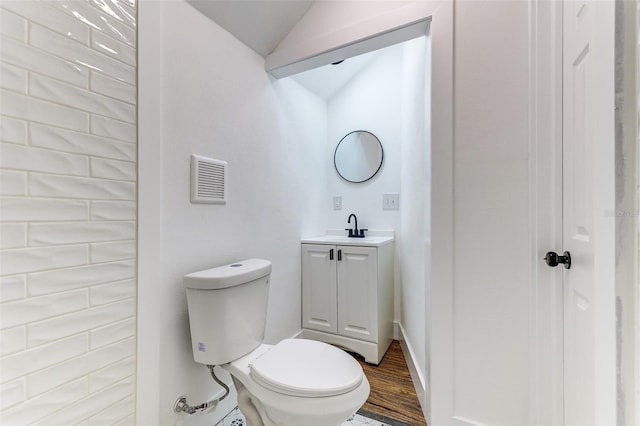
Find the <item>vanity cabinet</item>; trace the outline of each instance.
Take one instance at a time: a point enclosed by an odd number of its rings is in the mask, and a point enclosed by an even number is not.
[[[302,337],[331,343],[362,355],[368,363],[378,364],[382,358],[393,338],[393,243],[391,238],[378,245],[365,245],[366,241],[343,244],[334,244],[330,238],[325,241],[302,242]]]

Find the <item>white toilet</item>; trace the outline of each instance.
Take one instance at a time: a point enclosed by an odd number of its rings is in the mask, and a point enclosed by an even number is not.
[[[248,426],[334,426],[339,425],[360,408],[368,398],[370,387],[359,363],[343,351],[325,343],[300,339],[286,339],[275,345],[263,345],[271,262],[259,259],[249,259],[243,261],[186,275],[184,279],[187,296],[194,361],[207,365],[218,365],[231,374],[238,393],[238,406],[247,419]]]

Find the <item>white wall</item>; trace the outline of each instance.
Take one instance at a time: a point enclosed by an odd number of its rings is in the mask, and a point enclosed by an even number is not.
[[[400,189],[400,149],[402,141],[400,112],[401,102],[402,50],[400,46],[393,46],[380,51],[378,55],[328,101],[327,105],[328,117],[328,138],[324,155],[329,162],[326,184],[329,197],[329,207],[333,196],[342,196],[342,210],[338,211],[331,210],[329,214],[329,227],[333,229],[353,228],[353,222],[349,225],[346,220],[351,212],[357,215],[359,228],[378,229],[399,229],[399,210],[382,210],[382,194],[387,193],[398,193]],[[372,179],[362,183],[353,183],[346,181],[339,176],[333,164],[333,158],[336,146],[345,135],[356,130],[366,130],[377,136],[383,146],[384,156],[382,167]]]
[[[0,162],[1,171],[0,228],[1,235],[0,340],[1,403],[0,424],[133,424],[135,381],[136,135],[136,44],[135,1],[112,1],[110,14],[91,2],[3,1],[0,9],[2,41],[0,45],[1,127]]]
[[[430,69],[425,65],[429,63],[428,38],[423,37],[403,43],[402,105],[401,114],[402,118],[401,183],[401,192],[402,196],[398,252],[402,289],[401,294],[400,323],[407,348],[418,377],[416,385],[420,397],[424,396],[428,366],[426,348],[426,332],[425,321],[428,316],[427,284],[427,277],[429,273],[430,215],[430,169],[430,120],[427,106],[430,102],[428,87]]]
[[[151,102],[162,102],[157,116],[141,117],[141,149],[156,156],[143,158],[142,167],[161,178],[160,182],[141,175],[141,193],[159,195],[140,207],[141,245],[153,240],[159,248],[156,263],[141,254],[140,297],[141,321],[148,325],[139,332],[151,347],[157,346],[157,352],[147,354],[147,360],[157,371],[141,371],[140,395],[153,394],[159,386],[159,419],[150,411],[138,417],[138,424],[169,424],[181,418],[172,412],[173,402],[184,393],[193,404],[210,397],[216,387],[204,366],[194,363],[191,351],[186,301],[182,280],[183,274],[251,257],[269,258],[273,263],[266,341],[270,344],[295,334],[300,328],[300,236],[323,232],[326,227],[327,197],[323,183],[330,166],[325,154],[326,128],[325,103],[292,81],[275,81],[264,72],[264,60],[185,2],[168,2],[150,2],[141,7],[141,13],[159,14],[162,24],[148,30],[162,35],[160,40],[146,37],[140,41],[159,44],[162,50],[152,47],[149,54],[140,57],[140,79],[156,80],[156,87],[147,87]],[[226,205],[194,205],[189,203],[189,156],[191,152],[228,161],[228,200]],[[155,327],[161,331],[155,342],[147,340]],[[142,277],[152,277],[154,267],[160,269],[155,282]],[[156,233],[144,228],[146,222],[156,227]],[[141,109],[147,105],[141,92]],[[161,378],[154,384],[154,374]],[[150,93],[155,89],[161,96]]]
[[[529,226],[528,122],[529,118],[527,5],[515,2],[499,3],[490,8],[486,1],[475,4],[461,2],[455,10],[455,79],[454,206],[454,309],[453,313],[454,337],[454,397],[455,415],[475,421],[514,424],[528,418],[530,349],[529,338]],[[491,401],[502,401],[499,412],[493,409]],[[503,255],[508,255],[508,262],[495,261]],[[501,25],[486,25],[494,19],[498,19]],[[493,390],[486,394],[488,382]]]

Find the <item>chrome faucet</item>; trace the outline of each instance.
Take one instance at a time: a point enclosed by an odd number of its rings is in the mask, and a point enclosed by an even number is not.
[[[354,229],[346,228],[345,227],[345,231],[348,231],[348,237],[353,238],[364,238],[365,236],[365,231],[368,231],[368,229],[358,229],[357,220],[357,218],[355,214],[350,214],[348,218],[348,223],[352,222],[351,221],[352,216],[354,220]]]

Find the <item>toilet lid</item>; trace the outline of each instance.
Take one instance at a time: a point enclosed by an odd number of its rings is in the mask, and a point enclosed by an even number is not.
[[[318,397],[338,395],[349,392],[359,386],[363,377],[363,372],[359,363],[349,355],[341,350],[327,344],[315,341],[300,339],[288,339],[280,342],[269,351],[255,360],[251,365],[251,377],[261,385],[271,390],[288,395],[307,397]]]

